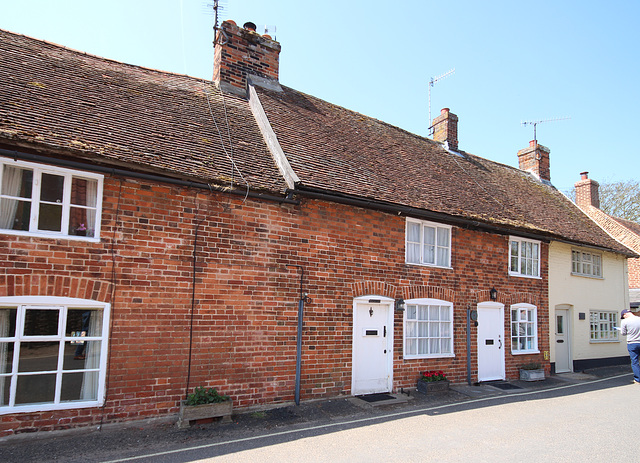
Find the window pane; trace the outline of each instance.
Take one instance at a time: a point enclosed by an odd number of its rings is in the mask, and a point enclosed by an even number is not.
[[[420,244],[408,243],[407,246],[407,262],[412,263],[420,263]]]
[[[419,243],[420,241],[420,227],[421,227],[419,223],[408,222],[407,227],[408,242],[409,241]]]
[[[418,325],[418,331],[417,335],[420,337],[427,337],[428,335],[428,323],[426,322],[419,322]]]
[[[426,246],[426,244],[435,245],[435,228],[433,227],[424,226],[423,228],[424,236],[424,242]]]
[[[95,208],[97,203],[97,185],[99,183],[95,180],[86,179],[75,177],[72,180],[71,204],[92,207],[90,208]]]
[[[440,341],[442,341],[442,353],[452,353],[451,344],[451,340],[447,338],[444,338]]]
[[[429,308],[428,306],[421,305],[419,308],[418,319],[421,320],[428,320],[429,318],[428,312]]]
[[[564,334],[564,324],[563,326],[564,317],[559,315],[557,316],[556,317],[556,333],[559,334]]]
[[[439,306],[429,306],[429,320],[439,320]]]
[[[12,373],[13,360],[14,352],[14,342],[0,342],[0,374],[5,373]]]
[[[17,309],[10,307],[4,307],[0,309],[0,338],[7,337],[15,337],[16,319]]]
[[[58,333],[59,310],[33,309],[28,309],[25,311],[24,334],[26,336],[36,336],[57,335]]]
[[[423,248],[424,257],[423,258],[423,262],[426,263],[431,264],[435,264],[435,246],[431,245],[425,245]]]
[[[1,194],[7,196],[25,198],[32,198],[33,170],[4,165]]]
[[[18,369],[19,372],[25,372],[48,371],[57,370],[59,346],[59,342],[55,341],[49,342],[21,342],[20,349]]]
[[[5,406],[9,404],[10,396],[10,389],[11,377],[0,377],[0,407]]]
[[[428,354],[429,352],[428,344],[428,340],[425,338],[421,338],[423,339],[418,339],[418,354]]]
[[[97,337],[102,335],[102,321],[103,315],[102,310],[78,309],[69,309],[67,313],[67,320],[65,332],[65,336],[81,336],[83,331],[85,336]]]
[[[417,353],[417,341],[414,337],[414,339],[407,339],[406,342],[406,347],[405,345],[407,355],[416,355]]]
[[[416,319],[417,307],[416,305],[407,305],[407,309],[406,307],[407,313],[407,319],[411,319],[415,320]]]
[[[406,331],[407,329],[406,336],[411,337],[415,337],[416,335],[416,322],[407,322]]]
[[[31,210],[31,203],[29,202],[4,198],[0,198],[0,228],[12,230],[28,231],[29,227]]]
[[[437,264],[437,265],[445,267],[449,267],[449,250],[448,248],[444,248],[438,247]]]
[[[85,374],[86,373],[80,372],[76,373],[68,373],[64,374],[62,378],[61,401],[76,401],[81,400],[81,393],[83,381]]]
[[[440,309],[440,320],[450,320],[450,312],[449,307],[443,306],[441,306]]]
[[[29,375],[19,376],[17,382],[17,390],[15,403],[20,405],[50,402],[54,402],[56,374],[45,374],[43,375]]]
[[[38,228],[39,230],[54,231],[61,231],[62,205],[41,203],[39,209]]]
[[[72,341],[65,343],[65,349],[63,365],[63,370],[95,369],[99,367],[99,362],[101,347],[101,341]]]
[[[445,228],[438,228],[437,232],[438,232],[437,240],[438,242],[438,246],[447,247],[449,247],[449,240],[450,242],[449,235],[449,229]]]
[[[43,173],[41,180],[41,192],[40,197],[41,201],[57,203],[61,203],[63,199],[64,178],[65,177],[53,174]]]

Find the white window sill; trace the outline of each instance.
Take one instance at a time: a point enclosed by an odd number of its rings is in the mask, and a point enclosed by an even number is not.
[[[584,274],[577,273],[571,272],[571,274],[572,276],[581,277],[587,278],[600,280],[604,280],[605,279],[601,276]]]
[[[421,359],[444,358],[455,358],[455,354],[431,354],[427,355],[404,355],[403,358],[404,360]]]
[[[433,264],[418,263],[410,262],[405,262],[406,265],[410,265],[422,267],[436,268],[443,269],[453,270],[453,267],[447,266],[441,266]]]
[[[0,230],[1,234],[29,237],[37,238],[52,239],[65,239],[75,241],[96,242],[100,242],[100,238],[74,235],[59,234],[41,233],[33,232],[29,232],[10,230]]]
[[[513,351],[512,349],[511,354],[514,355],[520,355],[539,354],[540,352],[540,351],[536,349],[537,350],[531,350]]]
[[[509,272],[509,276],[518,277],[524,278],[541,280],[542,278],[539,276],[533,276],[521,274],[519,273]]]
[[[614,343],[618,343],[622,342],[618,339],[619,340],[610,339],[612,340],[590,340],[589,343],[592,344],[597,344]]]

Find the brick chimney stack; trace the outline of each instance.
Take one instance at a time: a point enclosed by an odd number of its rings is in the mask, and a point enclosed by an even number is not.
[[[599,183],[593,180],[588,178],[588,172],[581,172],[581,180],[575,183],[574,186],[576,190],[576,205],[581,208],[589,206],[593,206],[600,209],[599,192]]]
[[[432,126],[434,130],[433,140],[440,142],[447,142],[449,149],[456,151],[458,150],[458,116],[450,112],[449,108],[443,108],[440,115],[433,120]]]
[[[216,37],[215,44],[213,81],[218,83],[223,90],[239,93],[245,93],[247,82],[247,75],[254,75],[273,80],[277,82],[279,77],[279,55],[281,48],[280,44],[267,35],[261,35],[255,32],[255,24],[248,22],[241,29],[234,21],[228,20],[222,23]]]
[[[550,149],[542,145],[539,145],[536,140],[531,140],[529,146],[530,147],[518,151],[519,167],[522,170],[528,171],[532,173],[541,180],[550,181]]]

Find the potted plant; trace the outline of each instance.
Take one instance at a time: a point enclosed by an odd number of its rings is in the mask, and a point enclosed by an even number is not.
[[[181,402],[178,423],[178,427],[189,427],[191,421],[212,418],[221,417],[228,420],[231,416],[233,403],[230,397],[225,395],[219,394],[216,388],[212,388],[196,387],[193,393],[187,395],[187,399]]]
[[[449,389],[449,381],[446,377],[445,372],[438,370],[432,370],[421,373],[421,377],[417,383],[417,390],[423,393],[445,391]]]
[[[78,236],[86,236],[87,230],[87,229],[84,223],[81,223],[75,230],[75,234]]]
[[[535,362],[531,362],[526,364],[525,364],[520,367],[520,380],[527,381],[537,381],[545,379],[545,375],[544,370],[539,363]]]

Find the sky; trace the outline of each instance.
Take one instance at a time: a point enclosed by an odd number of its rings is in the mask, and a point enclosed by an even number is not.
[[[239,25],[252,20],[262,34],[268,24],[269,34],[281,43],[280,82],[284,85],[423,136],[429,136],[429,108],[434,119],[445,106],[458,116],[459,149],[509,166],[518,166],[517,152],[534,139],[534,125],[522,122],[535,122],[537,142],[551,149],[551,181],[560,191],[570,191],[583,170],[600,183],[640,180],[640,155],[634,136],[639,133],[640,55],[639,0],[551,0],[523,1],[431,0],[386,1],[376,0],[220,0],[220,20],[232,19]],[[0,0],[0,28],[125,63],[207,79],[212,79],[213,53],[214,0]]]

